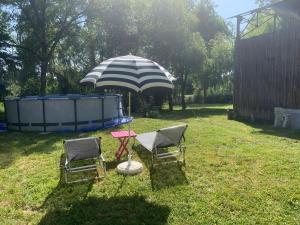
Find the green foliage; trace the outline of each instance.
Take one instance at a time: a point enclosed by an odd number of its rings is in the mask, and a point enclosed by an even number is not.
[[[71,133],[47,134],[8,132],[0,134],[0,224],[57,224],[61,225],[74,224],[131,224],[175,225],[214,224],[297,224],[300,219],[299,170],[300,153],[299,132],[282,129],[276,129],[271,125],[252,125],[226,119],[226,110],[231,105],[211,105],[201,106],[193,105],[183,112],[176,106],[173,112],[162,112],[160,118],[135,118],[131,128],[138,133],[147,132],[187,122],[189,126],[186,133],[186,167],[180,167],[176,164],[161,165],[152,170],[148,167],[152,156],[136,142],[136,146],[133,151],[133,159],[143,163],[144,169],[142,173],[136,176],[120,176],[116,171],[117,162],[114,155],[120,143],[112,138],[108,130],[86,133]],[[64,184],[61,167],[64,161],[63,150],[63,140],[66,139],[92,136],[102,136],[102,149],[108,163],[108,176],[100,182],[89,181],[70,185]],[[127,129],[126,125],[119,129]],[[90,176],[95,175],[89,171]]]
[[[252,18],[247,28],[244,32],[245,33],[244,38],[249,38],[253,37],[258,36],[272,32],[274,29],[278,29],[282,27],[282,19],[279,15],[280,15],[280,13],[277,15],[276,20],[276,27],[274,27],[274,16],[272,16],[276,14],[279,13],[275,11],[274,8],[269,8],[271,9],[266,9],[259,13],[257,18],[256,16]],[[256,4],[260,7],[262,7],[273,4],[274,3],[282,1],[280,0],[256,0]]]
[[[201,89],[197,88],[198,89],[195,89],[194,93],[191,97],[191,103],[198,104],[200,104],[204,102],[208,104],[218,103],[219,104],[232,104],[233,100],[233,95],[232,91],[224,90],[217,88],[211,89],[213,88],[208,89],[206,97],[204,98],[203,93]]]
[[[30,77],[22,87],[20,94],[20,96],[26,96],[35,95],[39,95],[40,90],[40,86],[39,79],[38,79],[34,77],[31,78]]]
[[[256,0],[256,2],[260,7],[274,3],[282,1],[283,0]]]
[[[215,65],[215,72],[220,75],[221,74],[225,74],[231,71],[232,71],[233,67],[232,68],[233,62],[233,43],[232,39],[225,35],[221,33],[219,33],[214,37],[215,38],[210,40],[209,44],[210,50],[210,57],[213,61]]]
[[[258,17],[258,23],[256,22],[257,20],[256,18],[252,19],[255,21],[251,21],[251,22],[245,31],[244,39],[245,38],[249,38],[258,36],[270,33],[270,32],[274,31],[274,21],[273,17],[267,14],[259,14]],[[277,21],[277,28],[280,27],[280,19],[278,16]],[[269,10],[269,12],[270,14],[275,13],[273,10]]]
[[[233,43],[231,38],[219,32],[208,44],[208,50],[207,57],[204,63],[202,72],[198,74],[198,80],[195,84],[198,90],[203,90],[203,102],[206,102],[207,92],[209,88],[213,88],[218,89],[223,88],[227,89],[227,93],[232,92],[233,68]]]
[[[210,57],[211,45],[222,48],[210,40],[228,39],[228,29],[224,21],[215,11],[212,2],[208,0],[199,1],[181,0],[166,0],[162,1],[158,0],[107,0],[91,1],[87,4],[84,0],[69,1],[65,0],[44,2],[35,0],[29,1],[12,0],[6,2],[5,5],[15,10],[8,11],[13,19],[8,24],[15,24],[12,29],[20,39],[12,35],[11,43],[15,46],[22,65],[16,71],[12,71],[10,85],[15,84],[21,88],[20,94],[35,95],[39,84],[40,94],[51,93],[60,93],[60,94],[91,91],[79,86],[79,81],[82,77],[100,62],[108,58],[131,53],[149,58],[157,61],[166,68],[178,78],[175,84],[174,97],[183,96],[187,93],[192,93],[194,87],[205,86],[209,87],[222,83],[219,74],[212,74],[211,70],[204,71],[208,61],[218,66],[218,70],[227,71],[228,63],[231,58],[226,50],[223,55],[227,54],[228,58],[224,56],[217,56],[221,51],[215,49]],[[186,106],[183,99],[183,108]],[[219,61],[225,59],[224,63]],[[208,78],[214,76],[215,79]],[[28,87],[33,86],[32,90]]]
[[[196,32],[198,33],[194,33],[190,34],[190,35],[185,43],[184,48],[182,51],[182,58],[178,59],[181,61],[182,65],[186,74],[194,74],[202,70],[203,62],[205,60],[207,55],[205,43],[200,33]]]
[[[159,110],[157,109],[151,109],[148,111],[147,109],[145,116],[149,118],[159,118],[160,116]]]
[[[199,21],[197,24],[197,31],[199,31],[202,35],[206,42],[208,42],[212,39],[214,38],[217,33],[223,33],[227,35],[231,35],[230,34],[229,30],[224,20],[216,13],[213,2],[210,0],[200,0],[199,4],[196,5],[195,10],[196,15]]]
[[[207,97],[205,102],[208,104],[232,104],[233,100],[233,94],[231,93],[221,93],[219,94],[209,94]]]
[[[3,121],[5,117],[4,109],[4,105],[3,102],[0,102],[0,121]]]
[[[7,93],[7,89],[8,83],[12,80],[11,73],[14,71],[17,64],[17,58],[15,54],[11,52],[8,45],[8,41],[9,43],[11,39],[9,32],[10,32],[8,24],[9,24],[9,20],[8,15],[0,9],[0,100],[2,100]]]
[[[40,81],[40,94],[45,96],[46,92],[47,76],[50,60],[53,59],[54,53],[57,48],[67,35],[72,36],[79,26],[79,24],[84,22],[84,11],[90,6],[88,2],[82,0],[66,1],[68,0],[54,1],[39,1],[35,0],[29,1],[13,0],[15,1],[8,1],[5,6],[12,9],[8,11],[11,12],[12,24],[16,23],[14,31],[18,37],[11,41],[10,45],[18,49],[22,59],[23,66],[22,71],[22,75],[31,76],[39,77]]]
[[[16,96],[20,96],[21,92],[21,88],[19,84],[15,81],[13,81],[9,83],[7,90],[8,91],[7,96],[11,96],[12,97]],[[31,96],[31,91],[30,94]]]

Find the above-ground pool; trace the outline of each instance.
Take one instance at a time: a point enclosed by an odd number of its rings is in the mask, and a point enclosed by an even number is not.
[[[80,95],[67,95],[65,96],[49,96],[41,97],[33,96],[18,98],[5,99],[4,103],[5,109],[6,121],[8,130],[25,131],[40,131],[44,132],[59,131],[86,131],[107,128],[130,122],[132,120],[123,116],[122,103],[122,95],[92,95],[88,96]]]

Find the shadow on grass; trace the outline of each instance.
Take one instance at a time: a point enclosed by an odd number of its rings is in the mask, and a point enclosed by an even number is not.
[[[181,110],[175,110],[171,112],[166,110],[162,110],[161,113],[161,117],[157,119],[170,120],[176,120],[192,118],[199,117],[208,117],[222,115],[226,115],[227,112],[225,108],[214,108],[205,107],[201,108],[189,108],[183,111]]]
[[[181,164],[174,162],[167,164],[158,165],[153,168],[151,166],[151,153],[144,149],[141,145],[138,145],[133,147],[133,148],[137,153],[142,161],[149,171],[150,175],[151,185],[153,191],[155,191],[174,186],[188,184],[188,180],[187,179],[184,171]],[[170,159],[170,160],[174,161],[175,157]]]
[[[56,133],[42,134],[34,132],[13,132],[9,131],[4,133],[0,133],[0,169],[8,168],[17,158],[23,156],[27,156],[33,153],[48,154],[57,149],[57,146],[55,149],[54,145],[61,142],[61,150],[63,147],[63,140],[72,138],[85,137],[89,135],[89,133]]]
[[[73,203],[70,209],[58,209],[49,211],[39,223],[41,225],[53,224],[66,225],[82,224],[115,225],[138,225],[142,224],[161,225],[167,224],[167,220],[170,213],[170,208],[166,206],[162,206],[148,202],[143,196],[126,196],[122,197],[102,198],[91,197]]]
[[[166,224],[170,211],[169,207],[165,206],[161,206],[148,202],[143,196],[130,196],[106,198],[87,197],[93,185],[93,180],[79,183],[69,184],[64,183],[62,166],[65,158],[62,155],[61,160],[61,171],[60,180],[57,186],[54,190],[45,200],[40,209],[48,211],[38,224],[44,225],[51,224],[67,225],[80,224],[120,224],[125,225],[134,224],[138,225],[141,224],[162,225]],[[120,186],[120,189],[125,180],[125,176]]]
[[[292,139],[300,141],[300,132],[299,130],[295,130],[282,128],[275,128],[272,124],[260,123],[262,124],[257,123],[253,123],[242,121],[238,121],[241,122],[258,130],[252,131],[253,134],[259,134],[275,136],[279,137]]]
[[[58,184],[54,190],[47,196],[40,208],[41,210],[46,209],[48,210],[60,208],[69,207],[75,202],[81,199],[85,199],[92,188],[94,181],[93,179],[87,181],[69,184],[66,184],[64,178],[64,168],[65,156],[63,153],[60,159],[60,179]],[[96,176],[96,171],[94,174],[93,171],[89,171],[88,175],[92,178]]]
[[[89,136],[91,133],[52,133],[43,135],[36,132],[10,132],[0,133],[0,169],[8,168],[17,158],[23,155],[28,155],[37,152],[43,154],[47,154],[58,148],[54,148],[54,144],[61,143],[65,139],[83,137]],[[206,117],[218,115],[226,115],[226,109],[219,107],[213,106],[217,108],[211,108],[204,106],[205,107],[193,108],[188,108],[186,111],[176,110],[172,112],[162,111],[162,114],[160,120],[176,120],[187,119],[193,117]],[[113,128],[101,131],[105,134],[109,134],[113,130],[127,129],[126,125],[122,126]],[[116,167],[113,164],[112,167]],[[137,118],[139,118],[137,114]]]

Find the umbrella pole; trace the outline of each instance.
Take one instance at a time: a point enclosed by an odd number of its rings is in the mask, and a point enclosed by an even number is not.
[[[128,163],[130,166],[131,162],[131,156],[132,158],[131,151],[131,144],[130,146],[131,142],[130,144],[131,137],[130,132],[131,134],[131,130],[130,121],[128,124],[128,130],[129,134],[128,141],[129,146],[128,151],[129,151],[128,156]],[[131,93],[129,90],[128,99],[128,115],[130,119],[131,116]]]
[[[131,158],[132,157],[131,153],[132,151],[130,143],[131,138],[130,131],[131,133],[131,129],[130,122],[128,124],[128,133],[129,131],[128,140],[128,145],[129,143],[128,152],[128,160],[125,162],[121,163],[117,166],[117,170],[120,174],[127,175],[132,175],[140,173],[142,171],[143,167],[141,163],[136,161],[132,161]],[[128,103],[129,103],[128,109],[128,113],[129,119],[131,116],[131,94],[130,91],[128,95],[129,99]]]

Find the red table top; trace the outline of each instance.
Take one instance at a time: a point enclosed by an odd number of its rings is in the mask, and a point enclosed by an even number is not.
[[[112,137],[115,138],[120,138],[129,137],[129,132],[127,131],[113,131],[115,132],[111,132]],[[134,131],[130,131],[130,136],[132,137],[136,137],[137,135]]]

